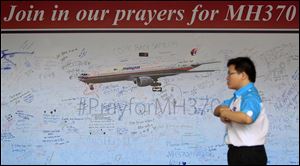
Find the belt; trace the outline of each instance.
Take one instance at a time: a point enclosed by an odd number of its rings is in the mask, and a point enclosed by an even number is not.
[[[228,147],[231,148],[263,148],[264,146],[265,145],[261,145],[247,146],[235,146],[231,144],[228,144]]]

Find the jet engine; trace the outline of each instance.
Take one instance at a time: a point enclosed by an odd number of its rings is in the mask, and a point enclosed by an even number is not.
[[[141,87],[152,85],[154,82],[154,81],[151,77],[143,76],[141,77],[139,77],[134,80],[134,83]]]

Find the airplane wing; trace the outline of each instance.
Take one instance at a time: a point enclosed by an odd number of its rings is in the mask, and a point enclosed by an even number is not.
[[[195,70],[191,71],[186,71],[181,73],[191,73],[204,72],[209,72],[220,71],[218,70]]]
[[[190,73],[207,72],[213,72],[218,70],[195,70],[191,71],[179,70],[173,70],[171,71],[165,71],[149,73],[141,74],[134,74],[130,75],[129,80],[132,80],[139,77],[150,77],[154,79],[157,79],[161,77],[170,76],[179,74],[184,73]]]

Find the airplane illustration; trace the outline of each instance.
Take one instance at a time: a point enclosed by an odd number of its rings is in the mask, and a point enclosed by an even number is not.
[[[152,86],[152,92],[161,92],[162,90],[161,83],[157,79],[161,77],[171,76],[183,73],[209,72],[213,72],[217,70],[191,70],[199,66],[206,64],[219,63],[218,61],[199,63],[193,61],[195,60],[184,60],[174,64],[166,66],[159,66],[143,67],[139,65],[126,66],[112,69],[112,72],[103,72],[100,74],[94,75],[83,73],[78,77],[79,80],[85,83],[89,86],[90,90],[94,90],[93,84],[120,81],[132,81],[140,87],[148,86]]]

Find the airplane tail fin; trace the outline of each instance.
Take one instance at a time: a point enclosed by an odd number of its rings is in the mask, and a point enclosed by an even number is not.
[[[195,56],[197,54],[198,50],[198,48],[193,48],[190,53],[192,55],[190,56]]]
[[[199,48],[195,48],[197,47],[193,48],[192,48],[190,52],[191,57],[188,58],[194,62],[198,62],[202,60],[199,59],[201,59],[198,52],[199,52]],[[197,66],[203,65],[205,64],[220,63],[220,61],[209,61],[211,62],[198,63]]]

